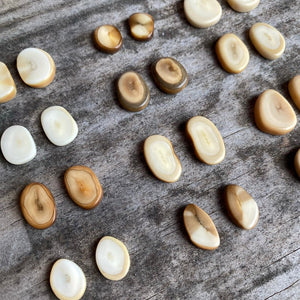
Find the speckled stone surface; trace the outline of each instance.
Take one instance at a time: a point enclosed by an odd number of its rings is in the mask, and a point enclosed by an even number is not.
[[[49,274],[53,263],[60,258],[70,258],[83,269],[87,278],[87,289],[83,299],[295,299],[300,295],[300,244],[299,240],[300,182],[293,167],[293,158],[300,145],[300,124],[287,136],[273,136],[260,132],[255,125],[253,115],[254,102],[259,94],[269,88],[277,89],[292,104],[299,122],[300,113],[289,97],[287,82],[300,71],[300,12],[298,0],[261,1],[260,5],[250,13],[236,13],[222,0],[223,15],[219,23],[208,29],[196,29],[188,24],[183,14],[183,1],[167,0],[140,1],[126,0],[79,1],[61,0],[38,1],[18,0],[1,0],[0,5],[0,60],[7,64],[17,84],[17,98],[0,106],[0,135],[9,126],[19,124],[28,128],[37,144],[37,157],[29,163],[21,166],[10,165],[0,154],[0,299],[55,299],[49,284]],[[195,115],[202,115],[214,122],[223,136],[226,148],[226,158],[220,165],[208,166],[197,160],[183,130],[187,120]],[[182,164],[183,172],[179,182],[172,184],[160,182],[150,172],[145,162],[142,151],[143,141],[152,134],[162,134],[170,139]],[[23,218],[19,206],[19,197],[23,188],[32,181],[42,182],[52,191],[57,207],[57,220],[51,228],[41,231],[30,227]],[[92,168],[103,186],[104,196],[99,206],[88,212],[75,205],[68,196],[63,183],[64,170],[75,164],[83,164]],[[15,66],[16,57],[22,49],[32,46],[42,48],[52,56],[56,64],[57,72],[54,82],[44,89],[33,89],[22,83]],[[111,235],[126,243],[131,257],[131,267],[126,278],[118,282],[107,281],[97,269],[94,255],[97,243],[105,235]],[[226,216],[222,194],[226,184],[238,184],[247,190],[257,202],[260,210],[260,219],[255,229],[247,232],[238,228]],[[183,224],[182,213],[187,203],[195,203],[211,216],[220,234],[221,244],[216,251],[206,251],[196,248],[189,240]],[[57,147],[49,142],[40,125],[40,113],[50,105],[61,105],[71,113],[79,126],[79,136],[70,144],[64,147]],[[131,113],[119,107],[115,85],[117,78],[127,70],[135,70],[141,74],[149,86],[151,97],[148,107],[139,113]],[[190,80],[188,86],[177,95],[165,95],[155,86],[150,73],[150,64],[160,56],[172,56],[182,63],[187,70]],[[214,50],[217,39],[227,32],[233,32],[244,41],[249,50],[250,60],[248,67],[239,75],[229,75],[219,65]],[[247,30],[256,22],[266,22],[277,28],[286,37],[286,51],[280,59],[271,62],[261,57],[250,43]],[[110,55],[99,52],[92,43],[92,32],[98,26],[105,23],[115,24],[123,35],[124,46],[117,54]],[[155,31],[153,39],[146,43],[136,41],[130,37],[127,19],[131,14],[140,11],[152,14],[155,20]]]

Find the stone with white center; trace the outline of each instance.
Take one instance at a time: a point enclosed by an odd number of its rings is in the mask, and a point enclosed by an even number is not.
[[[3,155],[7,161],[12,164],[19,165],[24,164],[32,160],[36,155],[36,146],[34,141],[29,131],[25,127],[18,125],[13,125],[5,130],[1,138],[1,148]]]
[[[188,204],[184,210],[183,217],[185,227],[190,238],[193,244],[200,248],[208,250],[213,250],[219,247],[220,243],[220,240],[218,232],[212,220],[209,215],[195,204]]]
[[[229,33],[222,36],[218,41],[216,45],[216,53],[219,61],[222,66],[227,72],[232,73],[239,73],[243,71],[247,66],[249,62],[249,53],[247,47],[235,34]]]
[[[4,103],[9,101],[15,97],[16,95],[16,88],[15,83],[12,77],[10,72],[7,67],[4,63],[0,62],[0,103]]]
[[[49,140],[54,144],[58,146],[64,146],[72,142],[76,137],[78,133],[78,128],[77,124],[71,115],[67,110],[60,106],[51,106],[44,110],[41,116],[41,123],[44,131]]]
[[[28,85],[35,88],[42,88],[47,86],[53,81],[55,74],[56,69],[55,64],[52,58],[48,53],[41,49],[37,48],[26,48],[20,52],[17,58],[17,68],[21,78]]]
[[[102,275],[108,279],[116,281],[124,278],[127,274],[129,270],[130,264],[130,258],[126,246],[119,240],[113,237],[109,236],[105,236],[100,240],[96,249],[96,262],[99,269]]]
[[[231,8],[238,12],[248,12],[256,8],[259,4],[260,0],[227,0],[228,4],[232,7]]]
[[[58,259],[54,264],[51,270],[50,277],[50,282],[51,288],[56,297],[61,300],[77,300],[81,299],[85,292],[86,288],[86,278],[81,268],[77,264],[70,260],[66,259]]]
[[[240,227],[247,230],[251,229],[255,227],[258,221],[259,217],[259,210],[257,204],[250,194],[241,187],[237,185],[230,185],[226,187],[225,195],[226,205],[229,215],[235,224]]]
[[[255,120],[257,127],[262,131],[274,135],[283,135],[288,133],[294,129],[297,123],[297,118],[295,113],[292,107],[289,103],[281,94],[274,90],[270,89],[264,92],[260,95],[256,101],[254,109],[255,116]]]
[[[186,131],[188,136],[191,140],[193,144],[196,156],[202,161],[207,164],[212,165],[220,163],[225,157],[225,148],[222,136],[216,126],[208,119],[204,117],[200,116],[195,116],[189,120],[186,127]]]
[[[185,15],[190,24],[198,28],[206,28],[212,26],[217,23],[218,23],[221,17],[222,13],[222,9],[218,1],[214,0],[184,0],[184,9]]]
[[[288,89],[291,97],[293,100],[295,104],[298,108],[300,111],[300,75],[296,75],[298,76],[293,77],[290,81],[288,85]]]
[[[129,19],[129,25],[131,34],[134,39],[141,41],[146,41],[152,38],[154,30],[154,21],[152,16],[146,13],[134,13],[136,14],[131,15]]]
[[[285,40],[281,33],[275,28],[268,24],[264,23],[255,23],[251,28],[249,32],[250,39],[256,49],[261,55],[267,59],[272,60],[278,59],[283,53],[285,49]]]
[[[175,153],[172,145],[170,141],[166,137],[159,135],[154,135],[147,138],[144,143],[144,155],[147,163],[150,169],[155,176],[159,179],[166,182],[176,182],[179,178],[181,174],[182,170],[181,164],[178,158]]]

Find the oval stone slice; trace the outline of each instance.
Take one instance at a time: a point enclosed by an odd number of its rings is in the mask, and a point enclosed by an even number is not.
[[[27,185],[21,194],[20,203],[21,210],[26,221],[33,227],[39,229],[44,229],[50,227],[54,222],[56,218],[56,207],[54,199],[51,193],[46,186],[40,183],[32,183]]]
[[[207,164],[211,165],[220,163],[224,159],[225,155],[225,148],[223,140],[221,135],[216,126],[208,119],[204,117],[200,116],[195,116],[188,121],[186,127],[187,136],[191,139],[197,158]]]
[[[228,33],[221,37],[218,41],[216,45],[216,53],[219,61],[222,66],[227,72],[232,73],[239,73],[243,71],[247,66],[249,62],[249,53],[247,48],[243,42],[235,35],[231,33]]]
[[[300,75],[298,75],[296,76],[290,80],[288,87],[290,95],[293,100],[295,104],[298,108],[300,111]]]
[[[13,125],[5,130],[1,138],[1,149],[4,157],[9,163],[17,165],[24,164],[32,160],[36,155],[36,146],[34,141],[29,131],[25,127],[18,125]]]
[[[295,169],[299,177],[300,177],[300,149],[299,149],[296,154],[295,157],[294,161]]]
[[[4,103],[9,101],[15,97],[16,95],[16,88],[15,83],[12,77],[10,72],[7,67],[4,63],[0,62],[0,103]]]
[[[68,169],[65,173],[64,178],[65,185],[67,189],[68,193],[70,197],[76,204],[85,209],[91,209],[97,206],[100,202],[102,198],[103,194],[102,187],[97,177],[93,171],[89,168],[85,166],[73,166]]]
[[[151,68],[154,80],[158,87],[164,92],[170,94],[175,94],[179,92],[185,88],[188,82],[188,77],[187,73],[185,69],[178,61],[173,58],[165,57],[166,58],[161,58],[154,63]]]
[[[86,288],[86,278],[81,268],[77,264],[70,260],[66,259],[58,259],[54,264],[51,270],[50,277],[50,285],[53,292],[58,299],[65,300],[78,300],[82,298],[85,292]]]
[[[125,73],[119,78],[117,86],[118,86],[118,97],[121,105],[127,110],[135,112],[139,111],[147,107],[150,98],[150,94],[149,89],[147,85],[143,79],[138,73],[131,71]]]
[[[255,114],[255,120],[257,127],[262,131],[274,135],[283,135],[288,133],[294,129],[296,125],[297,121],[296,115],[293,109],[286,99],[279,93],[275,90],[269,89],[262,93],[258,98],[255,104],[254,112]]]
[[[238,12],[248,12],[256,8],[259,4],[260,0],[227,0],[228,4],[232,7],[231,8]]]
[[[222,9],[218,1],[214,0],[184,0],[184,9],[185,15],[190,24],[198,28],[206,28],[212,26],[217,23],[218,23],[221,17],[222,13]]]
[[[275,28],[268,24],[264,23],[256,23],[250,28],[249,34],[251,41],[256,49],[261,55],[267,59],[272,60],[278,59],[283,53],[285,49],[285,40],[281,33]]]
[[[94,32],[94,39],[97,46],[101,51],[112,54],[120,50],[121,47],[123,42],[122,36],[118,28],[112,25],[103,25],[98,27],[97,27]]]
[[[225,195],[226,205],[229,215],[232,219],[235,224],[240,227],[247,230],[251,229],[255,227],[258,221],[259,217],[259,210],[257,204],[250,194],[246,192],[243,188],[237,185],[228,185],[226,189]]]
[[[147,138],[144,143],[144,155],[147,163],[150,169],[155,176],[159,179],[166,182],[176,182],[179,178],[181,174],[182,170],[181,164],[178,158],[175,153],[172,145],[170,141],[166,137],[159,135],[154,135]]]
[[[127,274],[129,270],[130,264],[130,257],[127,249],[123,242],[113,237],[109,236],[105,236],[100,240],[96,249],[96,262],[98,267],[100,271],[103,276],[110,280],[114,280],[115,281],[123,279]]]
[[[132,15],[131,15],[129,19],[129,21],[130,31],[133,38],[139,41],[146,41],[151,39],[153,35],[154,29],[154,22],[153,18],[150,14],[144,13],[136,13]]]
[[[184,224],[188,234],[193,244],[200,248],[208,250],[213,250],[219,247],[220,243],[220,240],[218,232],[212,220],[208,214],[204,211],[194,204],[190,204],[186,206],[183,214]]]

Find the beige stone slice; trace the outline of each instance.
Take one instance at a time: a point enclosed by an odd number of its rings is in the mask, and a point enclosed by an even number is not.
[[[16,95],[16,88],[15,83],[12,77],[10,72],[7,67],[3,62],[0,62],[0,103],[4,103],[9,101],[13,99]]]
[[[154,22],[153,18],[150,14],[144,13],[136,13],[132,15],[131,15],[129,19],[129,25],[131,34],[134,39],[141,41],[146,41],[152,38],[153,37],[154,29]]]
[[[274,135],[283,135],[288,133],[294,129],[297,123],[297,118],[295,113],[293,109],[286,99],[279,93],[275,90],[269,89],[264,92],[260,95],[256,101],[254,109],[255,116],[255,120],[257,127],[262,131]]]
[[[238,12],[248,12],[254,9],[259,5],[260,1],[261,0],[227,0],[228,3],[232,8],[233,9]]]
[[[118,28],[112,25],[102,25],[98,27],[97,27],[94,32],[94,39],[96,43],[96,44],[101,51],[112,54],[120,50],[121,47],[123,42],[122,36]]]
[[[190,204],[186,206],[183,214],[184,224],[188,234],[193,244],[200,248],[208,250],[213,250],[219,247],[220,244],[220,240],[218,232],[212,220],[207,213],[194,204]]]
[[[298,108],[300,111],[300,75],[298,75],[296,76],[290,80],[288,87],[290,95],[293,100],[295,104]]]
[[[278,59],[283,53],[285,49],[285,40],[281,33],[275,28],[268,24],[264,23],[256,23],[250,28],[249,34],[251,41],[256,49],[261,55],[267,59],[272,60]]]
[[[166,137],[159,135],[154,135],[147,138],[144,143],[144,155],[147,163],[150,169],[155,176],[159,179],[166,182],[176,182],[179,178],[181,174],[182,170],[181,164],[178,158],[175,153],[172,145],[170,141]]]

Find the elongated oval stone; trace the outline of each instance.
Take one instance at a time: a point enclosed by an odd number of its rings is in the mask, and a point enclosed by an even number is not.
[[[36,146],[34,141],[29,131],[25,127],[18,125],[13,125],[5,130],[1,138],[1,148],[3,155],[8,162],[12,164],[19,165],[24,164],[32,160],[36,155]]]
[[[144,153],[146,161],[150,169],[155,176],[159,179],[166,182],[176,182],[179,178],[181,174],[182,170],[181,164],[178,158],[175,153],[171,142],[166,137],[159,135],[154,135],[147,138],[144,143]]]
[[[209,215],[195,204],[190,204],[186,206],[183,214],[184,224],[188,234],[193,244],[200,248],[208,250],[213,250],[219,247],[220,243],[220,240],[218,232],[212,220]]]
[[[91,209],[97,206],[100,202],[102,198],[103,194],[102,187],[97,177],[93,171],[89,168],[85,166],[72,166],[65,172],[64,176],[64,180],[68,193],[70,197],[76,204],[85,209]]]
[[[150,14],[144,13],[136,13],[132,15],[131,15],[129,19],[129,25],[131,34],[133,38],[139,41],[146,41],[151,39],[153,35],[154,29],[154,22],[153,18]]]
[[[208,119],[204,117],[200,116],[195,116],[188,121],[186,127],[186,131],[188,136],[192,141],[196,156],[198,157],[198,159],[207,164],[211,165],[220,163],[225,157],[225,148],[223,140],[221,135],[219,131],[215,125]]]
[[[153,63],[151,68],[153,77],[156,84],[163,92],[170,94],[175,94],[179,92],[185,88],[188,82],[188,77],[187,73],[185,69],[178,61],[173,58],[169,57],[165,57],[159,59]]]
[[[21,78],[28,85],[35,88],[42,88],[48,86],[53,80],[55,76],[56,69],[55,64],[51,56],[45,51],[41,49],[37,48],[26,48],[20,52],[17,58],[17,68]]]
[[[231,33],[228,33],[221,37],[218,41],[216,45],[216,53],[219,61],[222,66],[227,72],[232,73],[239,73],[243,71],[247,66],[249,62],[249,53],[247,48],[243,42],[235,35]]]
[[[296,76],[290,80],[288,87],[290,95],[293,100],[295,104],[298,108],[300,111],[300,75],[298,75]]]
[[[96,249],[96,262],[100,272],[105,277],[110,280],[114,280],[115,281],[123,279],[127,274],[129,270],[130,264],[130,257],[127,249],[123,242],[113,237],[109,236],[105,236],[100,240]]]
[[[85,292],[86,288],[86,278],[81,268],[77,264],[70,260],[66,259],[58,259],[54,264],[51,270],[50,277],[50,285],[53,292],[58,299],[63,300],[78,300],[82,298]]]
[[[278,59],[283,53],[285,49],[285,40],[281,33],[275,28],[268,24],[264,23],[256,23],[250,28],[249,34],[251,41],[256,49],[261,55],[267,59],[272,60]]]
[[[122,36],[118,28],[112,25],[102,25],[98,27],[97,27],[94,32],[94,39],[97,46],[101,51],[112,54],[120,50],[121,46],[122,46],[123,42]]]
[[[251,229],[255,227],[258,221],[259,217],[259,210],[257,204],[250,194],[241,187],[237,185],[230,185],[226,187],[225,197],[227,210],[229,215],[235,224],[240,227],[247,230]]]
[[[64,146],[72,142],[76,137],[78,133],[78,127],[76,122],[71,115],[67,110],[60,106],[51,106],[44,110],[41,116],[41,123],[44,131],[47,137],[54,145],[59,146]]]
[[[295,169],[299,177],[300,177],[300,147],[295,156],[294,162],[295,168]]]
[[[293,130],[297,123],[297,118],[295,113],[293,109],[286,99],[279,93],[275,90],[269,89],[264,92],[260,95],[256,101],[254,110],[255,114],[255,120],[257,127],[262,131],[274,135],[281,135],[286,134]]]
[[[15,83],[12,77],[10,72],[7,67],[3,62],[0,62],[0,103],[4,103],[9,101],[13,99],[16,95],[16,88]]]
[[[222,9],[218,1],[214,0],[184,0],[184,9],[185,15],[189,23],[195,27],[200,28],[206,28],[212,26],[217,23],[218,23],[221,17],[222,13]]]
[[[261,0],[227,0],[228,4],[232,7],[231,8],[238,12],[248,12],[254,9],[259,5],[260,1]]]
[[[20,203],[21,210],[26,221],[33,227],[39,229],[44,229],[49,227],[55,222],[56,216],[56,207],[54,199],[51,193],[48,188],[44,185],[40,183],[32,183],[27,185],[21,194]]]
[[[149,89],[147,85],[143,79],[138,73],[133,71],[130,71],[125,73],[119,78],[118,83],[118,97],[121,105],[127,110],[135,112],[140,111],[147,107],[150,99],[150,94]]]

